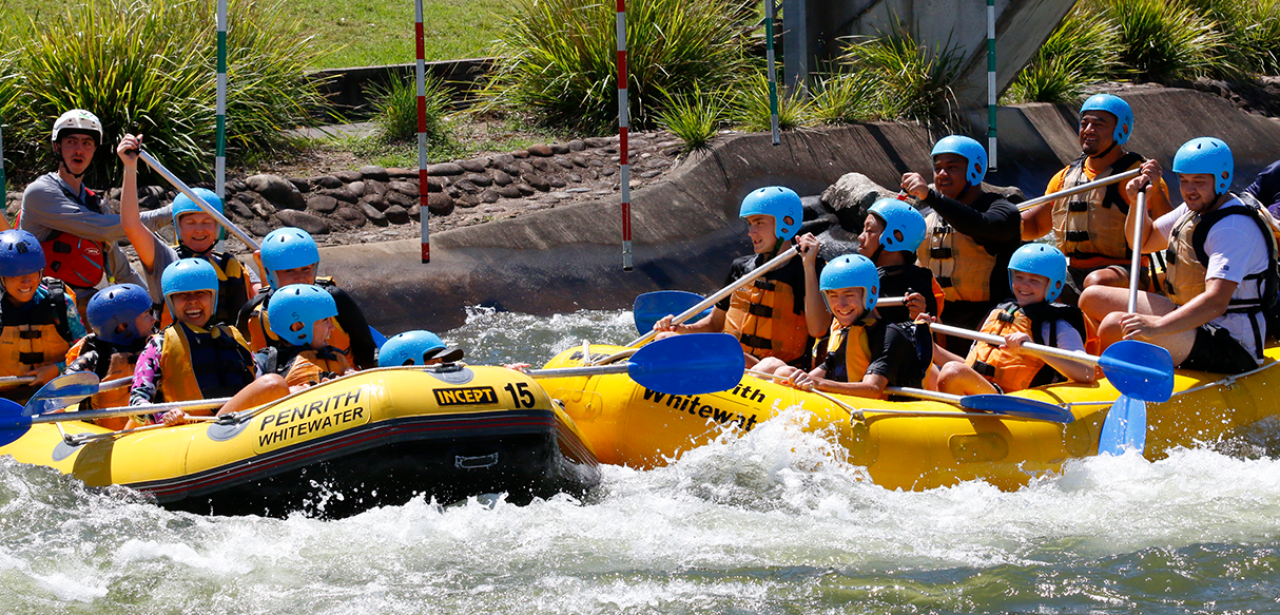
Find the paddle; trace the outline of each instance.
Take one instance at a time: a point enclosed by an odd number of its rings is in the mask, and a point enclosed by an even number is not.
[[[1019,211],[1025,211],[1035,206],[1067,196],[1089,191],[1115,183],[1134,178],[1141,173],[1141,169],[1134,169],[1123,173],[1107,177],[1066,189],[1028,200],[1018,204]]]
[[[671,337],[645,346],[636,351],[627,362],[597,366],[528,370],[523,372],[535,378],[571,377],[621,373],[627,373],[635,381],[648,389],[673,395],[705,394],[733,389],[740,381],[745,365],[745,357],[737,339],[726,333],[698,333]]]
[[[32,376],[13,376],[11,377],[0,377],[0,388],[29,384],[35,381],[37,379]]]
[[[680,324],[685,322],[734,292],[737,288],[752,282],[780,266],[798,253],[797,248],[793,246],[755,269],[746,275],[672,318],[672,324]],[[638,346],[653,339],[659,332],[651,329],[638,338],[626,345],[630,347]]]
[[[30,415],[23,408],[10,400],[0,399],[0,447],[9,444],[21,437],[35,424],[75,421],[87,422],[102,419],[150,414],[175,409],[189,410],[221,408],[231,398],[217,398],[215,399],[119,407],[99,410]],[[121,432],[111,432],[116,435]]]
[[[48,382],[31,397],[23,410],[23,414],[29,417],[48,413],[76,403],[85,398],[96,393],[99,389],[99,380],[95,373],[89,372],[75,372],[62,375]]]
[[[1099,454],[1120,455],[1127,449],[1135,449],[1140,453],[1145,449],[1147,410],[1145,401],[1122,394],[1111,407],[1104,421],[1098,449]],[[1136,313],[1144,223],[1147,213],[1146,190],[1142,189],[1137,195],[1137,219],[1133,236],[1129,294],[1127,308],[1128,313]]]
[[[900,409],[857,409],[821,390],[814,388],[807,390],[837,404],[855,417],[864,418],[863,412],[873,412],[886,415],[920,417],[965,418],[1003,418],[1070,423],[1075,419],[1070,412],[1058,406],[1025,398],[999,395],[979,395],[963,396],[934,392],[916,388],[886,387],[889,393],[956,404],[966,409],[977,410],[982,412],[962,413]],[[777,375],[747,369],[748,374],[780,381],[788,380]]]
[[[704,299],[701,295],[685,291],[668,290],[647,292],[637,296],[633,306],[633,316],[638,333],[645,333],[652,330],[654,323],[666,316],[680,313],[696,305]],[[878,300],[877,307],[888,307],[905,305],[905,297],[883,297]],[[690,318],[690,320],[699,320],[711,313],[709,308]]]
[[[1172,357],[1166,349],[1152,344],[1130,340],[1125,340],[1112,345],[1100,356],[1090,355],[1081,351],[1068,351],[1053,347],[1030,343],[1023,344],[1023,348],[1037,354],[1053,356],[1067,360],[1098,365],[1115,388],[1125,394],[1138,399],[1160,402],[1166,401],[1172,396],[1173,382],[1173,368]],[[931,331],[1002,346],[1005,342],[1003,337],[940,324],[932,324]]]

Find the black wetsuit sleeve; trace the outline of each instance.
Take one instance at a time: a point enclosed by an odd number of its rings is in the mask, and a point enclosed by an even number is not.
[[[1254,181],[1245,191],[1255,196],[1264,206],[1269,208],[1276,205],[1280,205],[1280,161],[1276,161],[1270,165],[1259,174]]]
[[[751,259],[750,257],[739,259],[734,261],[726,278],[723,287],[727,287],[732,285],[746,273]],[[715,307],[727,312],[730,308],[732,293],[715,304]]]
[[[873,357],[866,373],[884,376],[888,381],[889,386],[919,386],[919,381],[912,376],[917,372],[917,352],[912,340],[895,327],[886,327],[882,347],[872,349]]]
[[[1015,247],[1021,242],[1021,220],[1017,207],[1002,199],[994,202],[983,212],[931,190],[924,204],[929,206],[957,231],[973,238],[976,242],[992,251],[1011,245]]]
[[[250,319],[256,307],[262,303],[267,293],[265,291],[259,293],[244,304],[238,311],[235,326],[247,339],[250,335],[250,331],[249,327]]]
[[[350,338],[351,346],[352,360],[358,369],[363,370],[377,367],[375,356],[377,347],[373,340],[367,321],[360,308],[350,296],[339,288],[333,288],[329,290],[334,297],[338,310],[337,321]]]

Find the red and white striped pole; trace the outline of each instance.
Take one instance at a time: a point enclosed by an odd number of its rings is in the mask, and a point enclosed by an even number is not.
[[[417,139],[418,143],[420,220],[421,226],[421,263],[430,263],[429,231],[428,164],[427,150],[428,144],[426,129],[425,74],[425,53],[423,15],[423,0],[415,0],[416,74],[418,125]]]
[[[623,271],[632,271],[632,243],[630,190],[629,186],[630,176],[628,157],[628,130],[629,122],[628,99],[628,74],[626,60],[626,15],[625,0],[617,0],[616,18],[619,107],[619,139],[623,250]]]

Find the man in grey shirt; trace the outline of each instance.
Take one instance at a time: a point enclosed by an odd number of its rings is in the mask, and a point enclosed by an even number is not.
[[[52,146],[59,168],[36,179],[25,189],[18,227],[32,233],[44,245],[48,264],[45,274],[64,281],[77,295],[77,306],[83,318],[88,301],[106,277],[107,284],[132,283],[146,287],[145,279],[132,269],[125,254],[115,243],[127,239],[118,215],[111,213],[100,196],[85,188],[82,179],[92,163],[95,152],[103,142],[103,129],[97,117],[85,110],[71,110],[59,117],[52,130]],[[167,207],[142,214],[143,222],[154,230],[163,227],[171,218]]]

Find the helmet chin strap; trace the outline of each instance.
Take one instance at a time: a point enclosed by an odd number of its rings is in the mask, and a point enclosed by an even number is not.
[[[82,178],[88,171],[91,164],[85,167],[84,171],[77,173],[71,171],[62,152],[60,144],[56,143],[53,146],[59,160],[60,165],[60,169],[65,169],[67,173],[78,180]],[[90,159],[90,164],[92,161],[92,156]]]
[[[1106,156],[1118,145],[1117,141],[1113,140],[1112,144],[1108,148],[1102,152],[1098,154],[1090,156],[1089,157],[1094,159],[1101,158]]]

